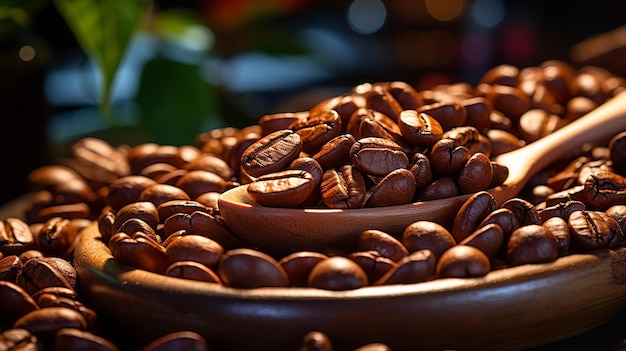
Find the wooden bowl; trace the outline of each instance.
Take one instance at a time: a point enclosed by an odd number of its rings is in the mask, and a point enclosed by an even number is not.
[[[380,286],[340,292],[306,288],[266,288],[246,290],[164,276],[122,265],[113,258],[94,223],[82,232],[75,253],[75,263],[80,279],[81,292],[99,314],[106,316],[138,342],[146,342],[171,331],[190,330],[202,333],[214,350],[298,350],[303,337],[308,332],[316,330],[328,334],[336,350],[352,350],[367,343],[380,342],[387,344],[394,351],[443,350],[520,350],[546,344],[576,335],[597,327],[617,314],[626,304],[626,249],[600,250],[591,253],[570,255],[547,264],[526,265],[493,271],[481,278],[463,279],[441,279],[419,284]]]

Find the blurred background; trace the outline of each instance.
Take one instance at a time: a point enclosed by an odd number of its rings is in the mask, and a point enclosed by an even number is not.
[[[3,166],[0,204],[25,194],[27,173],[62,156],[74,141],[85,136],[98,136],[115,145],[148,142],[176,145],[194,144],[196,135],[210,129],[229,126],[240,127],[255,124],[262,115],[277,112],[306,110],[323,99],[341,94],[359,83],[398,80],[408,82],[420,91],[438,84],[463,81],[475,85],[489,68],[504,63],[522,67],[537,65],[548,59],[560,59],[577,65],[598,64],[618,75],[626,75],[626,35],[624,31],[626,3],[614,1],[494,0],[192,0],[184,1],[162,0],[4,0],[0,7],[0,106],[4,129],[0,150]],[[609,40],[594,46],[581,45],[608,36]]]

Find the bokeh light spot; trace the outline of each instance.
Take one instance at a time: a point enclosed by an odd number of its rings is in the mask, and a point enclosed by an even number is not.
[[[354,0],[349,7],[347,15],[348,22],[350,26],[355,32],[366,35],[374,33],[381,29],[387,17],[387,12],[384,4],[379,0]]]

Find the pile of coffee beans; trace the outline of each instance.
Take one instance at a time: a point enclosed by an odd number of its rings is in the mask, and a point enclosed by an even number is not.
[[[474,277],[511,266],[550,262],[569,254],[623,245],[626,226],[626,134],[618,132],[606,145],[584,145],[572,159],[563,159],[536,175],[517,197],[498,205],[486,190],[505,181],[508,170],[492,161],[495,156],[524,146],[575,120],[624,90],[626,81],[598,67],[575,68],[565,62],[552,60],[535,67],[496,66],[487,72],[475,88],[466,83],[440,85],[419,92],[405,82],[363,83],[342,95],[319,102],[309,110],[262,115],[257,124],[244,128],[219,128],[199,134],[193,145],[175,146],[152,143],[113,146],[98,138],[86,137],[74,143],[67,157],[30,173],[31,190],[23,218],[2,218],[0,228],[0,288],[6,298],[0,299],[0,347],[15,348],[24,345],[36,350],[117,350],[93,309],[82,300],[77,276],[72,263],[74,246],[83,229],[95,221],[114,258],[123,264],[161,274],[242,289],[262,287],[308,288],[347,290],[387,284],[409,284],[450,277]],[[400,233],[388,233],[372,229],[363,232],[350,252],[331,247],[319,252],[305,251],[279,256],[255,248],[238,238],[222,220],[217,199],[222,192],[246,183],[251,197],[263,206],[350,208],[388,206],[466,194],[471,195],[455,217],[441,223],[417,220]],[[211,342],[190,331],[164,335],[148,345],[135,345],[137,350],[207,350]],[[302,350],[332,350],[332,344],[324,334],[314,331],[302,337]],[[370,344],[358,350],[389,350],[384,344]]]

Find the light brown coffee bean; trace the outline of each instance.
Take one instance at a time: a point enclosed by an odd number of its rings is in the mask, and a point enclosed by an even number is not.
[[[434,145],[443,136],[443,129],[440,124],[436,119],[425,113],[419,113],[414,110],[403,110],[399,116],[398,125],[402,135],[408,142],[419,147],[428,148]]]
[[[407,204],[413,200],[416,190],[416,182],[415,177],[412,172],[404,168],[400,168],[392,171],[382,178],[376,184],[371,190],[371,192],[365,204],[366,207],[380,207]]]
[[[18,328],[12,328],[3,331],[0,335],[0,349],[7,350],[39,351],[43,351],[44,347],[43,343],[34,335],[26,329]]]
[[[360,208],[364,206],[366,199],[366,188],[365,179],[358,169],[350,165],[346,165],[337,170],[332,169],[325,172],[320,185],[320,189],[322,200],[327,207],[332,208]]]
[[[0,251],[7,255],[19,254],[24,251],[34,248],[35,243],[35,239],[27,223],[22,219],[15,217],[9,217],[0,222]]]
[[[149,186],[143,190],[139,197],[138,202],[152,202],[154,205],[156,207],[165,202],[173,200],[191,200],[190,195],[186,193],[183,189],[177,186],[168,184],[163,184],[160,183]]]
[[[325,110],[309,114],[306,118],[294,121],[288,128],[300,136],[302,147],[302,151],[310,155],[315,153],[326,143],[341,134],[342,129],[341,118],[336,110]]]
[[[211,171],[199,169],[200,170],[190,170],[185,174],[183,175],[177,180],[175,185],[186,193],[190,199],[195,199],[200,195],[207,192],[223,192],[230,188],[232,184],[221,176]]]
[[[151,185],[156,184],[155,180],[145,176],[139,175],[130,175],[114,179],[109,186],[109,190],[106,196],[106,204],[116,211],[128,204],[138,201],[139,196],[144,189]]]
[[[173,241],[166,247],[165,252],[168,265],[180,261],[193,261],[201,263],[208,267],[215,267],[219,261],[221,256],[224,252],[223,248],[220,244],[209,238],[199,235],[190,234],[181,236],[179,239]]]
[[[37,234],[36,240],[38,248],[46,255],[58,256],[60,257],[69,255],[69,251],[73,248],[74,241],[78,234],[78,232],[72,221],[59,217],[54,217],[43,223],[42,227]]]
[[[263,206],[278,207],[297,207],[310,197],[315,188],[315,181],[312,174],[306,171],[289,169],[283,171],[262,175],[249,184],[247,188],[247,192],[253,200]]]
[[[162,273],[167,266],[167,259],[164,247],[146,235],[140,232],[136,232],[131,235],[121,232],[112,235],[108,245],[111,251],[113,256],[119,263],[157,273]]]
[[[353,165],[363,173],[376,176],[383,176],[396,169],[408,167],[408,157],[397,143],[386,139],[375,137],[364,137],[353,144],[350,151],[350,159]]]

